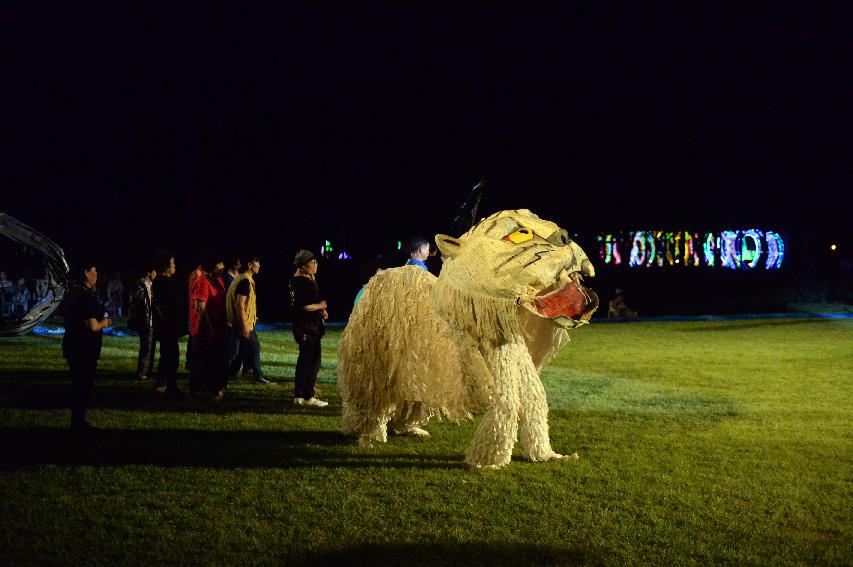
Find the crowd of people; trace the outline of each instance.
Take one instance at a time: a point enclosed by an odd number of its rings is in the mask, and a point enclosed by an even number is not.
[[[213,402],[224,399],[229,381],[241,373],[251,376],[257,384],[270,384],[261,369],[261,344],[256,331],[258,316],[255,278],[260,273],[261,261],[257,254],[224,256],[210,249],[199,253],[199,262],[184,285],[176,276],[175,256],[168,250],[154,255],[129,293],[126,324],[140,336],[135,379],[142,382],[153,379],[156,392],[184,400],[187,396]],[[96,261],[78,263],[69,274],[69,286],[64,299],[65,333],[63,339],[63,354],[69,364],[72,386],[72,432],[87,432],[93,429],[85,419],[86,408],[93,389],[104,329],[111,326],[113,316],[120,315],[124,307],[120,274],[113,274],[115,282],[104,287],[106,294],[98,294]],[[299,350],[294,377],[293,404],[325,408],[329,404],[317,397],[316,383],[321,361],[321,342],[330,312],[317,284],[318,259],[309,250],[298,250],[293,261],[295,270],[288,286],[293,335]],[[407,264],[429,271],[426,262],[434,253],[428,240],[417,237],[409,242]],[[179,340],[188,334],[185,367],[189,370],[188,395],[178,387]],[[620,305],[621,291],[617,290],[617,299],[609,305],[612,313]],[[155,352],[158,344],[160,353],[155,372]],[[187,300],[181,288],[186,284]]]
[[[168,398],[184,399],[188,397],[213,402],[224,399],[229,381],[242,374],[260,385],[271,384],[261,369],[261,344],[256,329],[258,318],[255,278],[260,273],[261,261],[258,254],[233,254],[227,257],[211,249],[199,253],[199,262],[184,284],[176,278],[175,256],[169,251],[161,251],[150,258],[126,297],[120,272],[114,272],[108,280],[99,277],[95,260],[79,262],[70,270],[63,305],[65,323],[62,350],[69,366],[72,385],[72,431],[87,432],[93,430],[84,417],[94,385],[104,329],[111,327],[114,317],[127,314],[127,324],[140,338],[135,376],[139,382],[153,381],[155,390]],[[293,261],[295,269],[288,286],[293,335],[299,350],[294,377],[293,404],[325,408],[329,404],[317,397],[316,383],[321,363],[321,342],[329,315],[327,302],[322,297],[317,282],[318,260],[310,250],[298,250]],[[12,306],[9,317],[24,313],[50,292],[47,274],[30,284],[22,277],[14,284],[0,269],[0,296],[5,317],[7,304]],[[428,240],[416,236],[409,242],[407,265],[429,270],[426,261],[436,254]],[[188,335],[185,364],[189,372],[188,393],[178,387],[179,340]],[[626,306],[622,290],[618,290],[609,305],[608,317],[634,317],[637,313]],[[159,357],[155,369],[155,355],[159,344]],[[356,304],[363,292],[363,287],[355,298]]]
[[[127,308],[127,325],[140,336],[136,379],[143,382],[153,378],[156,391],[168,397],[183,399],[190,397],[208,401],[224,399],[229,380],[237,376],[241,368],[259,384],[269,384],[261,369],[261,344],[256,329],[258,318],[255,278],[262,268],[259,254],[247,254],[226,258],[212,249],[199,253],[199,264],[186,281],[188,303],[176,278],[175,256],[169,251],[158,252],[145,267],[130,293]],[[103,299],[97,292],[98,273],[96,261],[85,261],[76,265],[69,273],[69,284],[63,303],[65,326],[62,348],[70,370],[72,386],[72,431],[83,433],[93,430],[84,417],[92,391],[101,350],[103,329],[111,327],[113,316],[120,314],[124,306],[121,300],[123,288],[114,285]],[[321,342],[328,317],[327,303],[321,297],[316,277],[319,262],[309,250],[299,250],[294,257],[294,272],[289,284],[289,296],[293,317],[293,334],[299,348],[293,396],[294,404],[324,407],[329,404],[318,398],[315,388],[321,360]],[[189,372],[188,394],[178,387],[179,339],[189,335],[185,365]],[[159,354],[155,372],[155,351],[159,344]]]
[[[43,274],[39,277],[33,277],[22,272],[17,279],[10,279],[5,271],[0,268],[0,317],[10,318],[24,315],[35,305],[42,301],[47,297],[50,290],[50,284],[47,274]]]

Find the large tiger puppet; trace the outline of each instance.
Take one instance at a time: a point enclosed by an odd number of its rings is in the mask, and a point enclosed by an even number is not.
[[[438,278],[414,265],[380,271],[370,280],[352,314],[339,346],[339,382],[343,398],[342,432],[358,437],[361,447],[371,447],[371,441],[386,442],[388,432],[406,435],[429,435],[422,427],[435,415],[458,421],[484,414],[465,455],[465,462],[472,467],[497,469],[509,463],[517,436],[527,459],[537,461],[578,459],[578,454],[564,456],[551,449],[548,428],[548,407],[539,371],[569,339],[568,330],[588,322],[599,303],[596,294],[582,284],[584,276],[594,276],[594,268],[582,249],[558,226],[524,209],[498,212],[484,219],[458,239],[440,233],[435,240],[445,260]]]

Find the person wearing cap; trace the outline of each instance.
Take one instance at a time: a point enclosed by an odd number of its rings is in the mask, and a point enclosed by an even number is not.
[[[271,384],[261,373],[260,356],[261,345],[255,330],[257,319],[256,294],[254,278],[260,271],[260,261],[259,256],[250,254],[246,256],[245,270],[235,278],[227,290],[226,301],[226,322],[231,331],[230,347],[228,354],[228,368],[231,375],[235,373],[234,368],[239,362],[241,342],[248,351],[251,362],[251,367],[255,382],[259,384]]]
[[[637,312],[629,308],[625,300],[624,293],[622,289],[616,289],[614,293],[614,299],[610,300],[608,304],[608,318],[631,318],[636,317]]]
[[[69,288],[63,300],[63,307],[65,319],[65,331],[62,341],[62,353],[69,366],[71,379],[71,430],[76,433],[87,433],[94,428],[87,423],[85,417],[86,410],[94,385],[97,366],[102,344],[102,330],[111,326],[111,320],[96,295],[94,289],[98,275],[95,263],[85,262],[69,273]]]
[[[299,348],[295,374],[294,404],[324,407],[329,404],[315,397],[315,387],[321,360],[321,340],[324,333],[324,321],[328,319],[327,302],[321,299],[315,275],[318,269],[318,262],[309,250],[300,250],[295,254],[294,263],[296,270],[289,284],[289,293],[293,316],[293,334]]]

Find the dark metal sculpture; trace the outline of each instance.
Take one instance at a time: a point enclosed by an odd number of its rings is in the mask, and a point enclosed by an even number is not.
[[[486,178],[482,178],[469,192],[452,223],[452,228],[449,234],[462,234],[468,231],[478,222],[477,215],[480,202],[487,183]]]
[[[45,267],[49,282],[49,290],[45,297],[31,307],[29,311],[21,316],[8,319],[0,319],[0,336],[9,336],[24,335],[48,318],[61,302],[67,286],[68,263],[61,247],[31,227],[0,211],[0,236],[4,236],[17,243],[24,245],[37,251],[43,256]]]

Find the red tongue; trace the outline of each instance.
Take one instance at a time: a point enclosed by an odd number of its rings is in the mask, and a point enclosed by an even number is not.
[[[574,283],[570,282],[561,289],[553,292],[544,296],[534,298],[534,304],[539,314],[548,318],[554,318],[559,316],[563,316],[572,319],[577,319],[583,312],[586,303],[586,299],[584,295]]]

